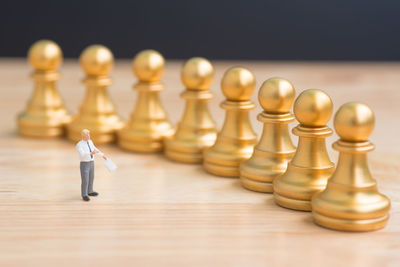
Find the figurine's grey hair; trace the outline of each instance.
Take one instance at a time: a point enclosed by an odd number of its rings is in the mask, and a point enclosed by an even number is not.
[[[82,137],[83,136],[91,132],[87,129],[83,129],[81,132]]]

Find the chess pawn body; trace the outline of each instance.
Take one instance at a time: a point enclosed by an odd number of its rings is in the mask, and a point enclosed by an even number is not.
[[[166,156],[171,159],[176,161],[188,163],[201,163],[203,159],[203,150],[213,145],[215,141],[217,132],[215,123],[210,114],[207,103],[212,97],[212,93],[208,90],[213,80],[214,73],[214,69],[210,62],[203,58],[196,57],[188,60],[184,65],[182,69],[181,76],[182,81],[186,89],[180,96],[186,100],[185,110],[182,117],[177,126],[175,134],[169,138],[165,138],[165,147],[164,151]]]
[[[290,161],[294,154],[296,149],[293,144],[289,135],[288,124],[294,121],[294,116],[289,112],[294,102],[295,92],[293,85],[287,80],[279,78],[271,78],[264,82],[260,88],[258,96],[259,102],[264,111],[257,116],[258,120],[264,124],[263,128],[263,132],[259,142],[254,148],[254,152],[251,158],[241,164],[240,171],[240,177],[242,185],[246,188],[254,191],[268,193],[273,192],[273,188],[272,183],[275,178],[285,172],[287,167],[288,161]]]
[[[228,70],[224,75],[221,82],[222,91],[227,99],[221,103],[221,107],[226,110],[225,120],[222,129],[218,134],[215,144],[204,151],[203,165],[206,171],[218,176],[235,177],[239,177],[240,173],[240,164],[242,161],[250,158],[253,152],[254,146],[257,141],[256,135],[251,125],[249,118],[249,111],[255,107],[254,103],[249,100],[255,88],[255,77],[250,71],[244,68],[236,67]]]
[[[71,121],[71,117],[65,108],[62,100],[56,88],[56,83],[60,76],[57,70],[62,61],[62,52],[58,45],[52,41],[46,40],[41,40],[34,43],[29,50],[28,55],[28,59],[34,70],[31,76],[35,84],[34,92],[25,111],[20,114],[17,119],[19,133],[24,136],[47,138],[48,137],[56,137],[64,135],[65,131],[65,126]]]
[[[123,127],[123,122],[117,114],[113,103],[108,93],[107,89],[111,84],[111,78],[108,76],[113,66],[113,56],[110,50],[104,46],[100,45],[91,45],[84,50],[80,56],[79,60],[82,68],[86,74],[83,82],[87,88],[87,92],[79,111],[72,121],[68,126],[68,138],[75,142],[81,140],[81,133],[82,129],[89,129],[93,140],[97,143],[101,144],[114,142],[116,139],[116,132]]]
[[[354,231],[367,231],[379,229],[385,226],[389,218],[388,214],[390,207],[390,200],[384,195],[378,192],[376,181],[372,178],[368,167],[367,158],[367,153],[373,150],[375,146],[368,139],[373,130],[375,122],[373,111],[367,105],[356,102],[352,102],[343,105],[337,112],[334,119],[334,127],[340,139],[333,144],[333,148],[339,151],[339,157],[336,170],[333,175],[329,180],[325,190],[316,194],[312,200],[312,213],[314,221],[318,224],[325,227],[337,230]]]
[[[123,129],[118,134],[119,139],[118,142],[119,146],[129,151],[142,152],[158,152],[163,150],[163,138],[173,135],[173,131],[164,108],[161,103],[158,93],[164,89],[164,85],[160,80],[164,72],[165,65],[165,61],[162,55],[156,51],[152,50],[144,50],[137,54],[133,60],[132,65],[134,74],[138,77],[139,82],[133,86],[138,92],[138,96],[136,104],[129,121]]]
[[[310,89],[301,93],[296,100],[294,106],[294,114],[300,124],[293,129],[293,133],[299,137],[297,149],[293,158],[288,164],[286,172],[282,175],[276,178],[273,183],[274,199],[277,204],[284,207],[297,210],[311,211],[311,199],[314,193],[324,190],[328,179],[333,173],[334,169],[334,165],[330,160],[326,148],[325,138],[333,134],[332,130],[326,126],[332,114],[333,106],[332,102],[329,96],[321,90],[314,89]]]

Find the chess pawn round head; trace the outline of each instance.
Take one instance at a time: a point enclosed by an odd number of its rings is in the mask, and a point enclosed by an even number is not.
[[[114,62],[114,58],[112,52],[106,47],[102,45],[91,45],[84,49],[80,56],[79,61],[82,68],[88,76],[107,76],[111,70],[113,66]]]
[[[186,88],[190,90],[208,90],[213,80],[214,76],[214,69],[211,63],[207,59],[199,57],[195,57],[186,61],[182,69],[181,74],[181,79]]]
[[[50,40],[39,40],[33,44],[30,48],[28,52],[28,60],[35,70],[44,71],[55,71],[59,67],[62,62],[62,56],[63,58],[62,52],[59,46],[54,42]]]
[[[367,141],[372,132],[374,128],[375,122],[375,117],[373,111],[365,104],[358,102],[350,102],[342,105],[336,113],[334,119],[334,127],[337,133],[342,140],[350,142],[362,142]]]
[[[297,98],[294,104],[294,113],[296,118],[301,125],[308,127],[322,127],[326,125],[329,121],[331,117],[333,110],[333,104],[331,99],[324,91],[317,89],[309,89],[302,92]]]
[[[288,81],[282,78],[275,77],[267,80],[261,85],[258,95],[258,99],[261,106],[265,112],[275,114],[283,114],[289,112],[293,104],[295,96],[295,90],[292,84]]]
[[[253,94],[256,84],[255,77],[251,71],[245,68],[239,67],[234,67],[227,70],[224,75],[221,81],[221,85],[222,91],[225,96],[227,100],[234,101],[245,101],[250,100],[252,94]]]
[[[165,60],[163,56],[158,52],[154,50],[143,50],[137,54],[134,58],[132,62],[132,69],[137,78],[142,82],[148,82],[148,83],[161,81],[160,80],[164,73],[165,67]]]

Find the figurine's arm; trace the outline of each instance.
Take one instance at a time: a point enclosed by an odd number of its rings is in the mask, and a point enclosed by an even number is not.
[[[106,159],[106,157],[92,142],[93,147],[95,151],[97,151],[99,152],[95,155],[99,155],[97,156],[102,157],[105,159]]]

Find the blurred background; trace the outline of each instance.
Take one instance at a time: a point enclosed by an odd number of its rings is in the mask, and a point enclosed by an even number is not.
[[[393,0],[380,1],[368,0],[340,0],[332,1],[310,0],[305,1],[287,0],[245,0],[224,0],[180,1],[176,0],[118,1],[65,1],[44,0],[40,1],[4,1],[0,13],[0,35],[3,39],[0,43],[0,57],[25,57],[29,46],[38,39],[50,39],[60,44],[66,58],[76,58],[86,46],[96,43],[104,44],[111,49],[117,58],[131,58],[140,50],[150,48],[158,50],[168,59],[183,59],[195,56],[201,56],[211,59],[288,60],[340,60],[363,61],[391,61],[400,60],[400,21],[399,17],[400,2]]]

